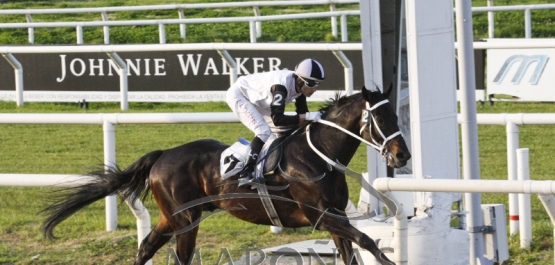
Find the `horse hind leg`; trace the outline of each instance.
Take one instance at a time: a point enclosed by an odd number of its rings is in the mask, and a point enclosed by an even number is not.
[[[172,225],[173,230],[176,234],[176,253],[179,260],[179,263],[184,265],[188,264],[192,264],[193,259],[195,252],[196,240],[199,228],[200,220],[202,213],[202,207],[193,207],[193,208],[183,211],[172,217],[173,224]]]
[[[195,253],[196,239],[199,227],[198,226],[185,233],[176,236],[176,243],[177,254],[180,264],[186,265],[189,264],[193,264],[193,260]],[[199,262],[199,265],[203,263]]]
[[[351,225],[344,214],[333,211],[328,212],[318,211],[308,207],[303,207],[303,210],[312,223],[315,224],[317,229],[327,231],[331,233],[338,248],[343,257],[342,258],[345,264],[349,264],[351,256],[350,251],[352,254],[352,246],[348,247],[343,240],[354,242],[362,248],[368,250],[376,259],[381,265],[395,265],[395,263],[388,259],[371,238]],[[339,245],[335,239],[337,237],[341,238]],[[344,256],[341,251],[345,252]]]
[[[164,234],[171,233],[172,230],[166,219],[162,216],[160,220],[156,225],[140,244],[140,247],[134,262],[134,265],[140,265],[144,264],[153,257],[156,252],[165,244],[171,239],[171,236]]]

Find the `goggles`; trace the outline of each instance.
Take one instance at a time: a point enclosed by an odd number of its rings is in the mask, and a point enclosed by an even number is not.
[[[308,80],[308,81],[304,79],[300,76],[299,77],[306,85],[306,86],[311,88],[319,86],[320,82],[318,81],[312,80]]]

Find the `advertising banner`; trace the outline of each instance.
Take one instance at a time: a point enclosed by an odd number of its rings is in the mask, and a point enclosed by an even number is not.
[[[555,58],[555,49],[489,49],[487,53],[487,93],[495,98],[499,95],[507,96],[511,99],[526,101],[555,101],[555,63],[552,58]]]
[[[225,101],[225,92],[230,85],[229,68],[217,51],[209,50],[192,51],[121,52],[117,54],[127,63],[128,75],[128,101],[133,102],[186,102]],[[24,77],[24,102],[76,102],[80,101],[103,102],[120,101],[120,80],[116,64],[105,53],[70,53],[50,54],[14,54],[23,67]],[[332,52],[328,51],[228,51],[238,66],[239,76],[254,73],[283,69],[293,70],[296,64],[306,58],[313,58],[321,62],[325,70],[325,80],[310,100],[325,100],[337,92],[345,90],[345,81],[344,68]],[[0,100],[15,100],[15,83],[14,70],[6,60],[0,60]],[[359,91],[363,84],[361,51],[344,51],[345,55],[352,62],[354,73],[354,89]]]

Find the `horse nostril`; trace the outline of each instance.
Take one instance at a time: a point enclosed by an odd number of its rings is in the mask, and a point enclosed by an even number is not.
[[[396,158],[401,161],[405,161],[409,160],[411,156],[410,154],[406,154],[403,152],[399,152],[396,154]]]

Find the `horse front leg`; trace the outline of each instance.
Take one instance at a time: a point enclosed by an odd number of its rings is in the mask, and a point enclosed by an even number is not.
[[[383,252],[379,249],[374,240],[351,225],[344,213],[339,213],[336,211],[318,211],[312,208],[306,207],[308,208],[303,209],[306,215],[311,217],[310,220],[316,229],[327,231],[331,233],[333,238],[343,257],[342,258],[345,264],[349,264],[352,254],[348,254],[352,251],[352,246],[349,246],[343,241],[346,240],[354,242],[362,248],[368,250],[376,259],[381,265],[395,265],[395,263],[388,259]],[[335,240],[338,236],[342,240]],[[341,252],[345,252],[345,254],[341,253]]]
[[[335,245],[338,250],[340,255],[344,262],[344,264],[353,264],[353,262],[357,263],[356,262],[353,255],[354,254],[352,244],[352,242],[345,239],[336,235],[332,234],[332,237],[334,241]]]

